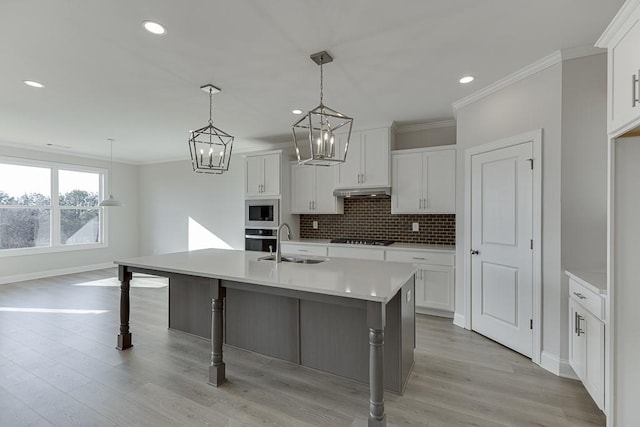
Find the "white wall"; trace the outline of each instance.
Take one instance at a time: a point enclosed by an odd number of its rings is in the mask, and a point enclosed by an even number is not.
[[[563,82],[562,87],[562,173],[561,177],[562,203],[561,225],[562,229],[562,269],[572,271],[606,271],[606,253],[607,231],[606,226],[607,204],[607,139],[606,116],[607,64],[606,53],[564,61],[562,65]],[[568,328],[561,328],[561,358],[568,359]],[[568,305],[562,302],[562,324],[567,325],[569,320]],[[568,294],[568,278],[563,274],[562,293],[564,299]]]
[[[234,155],[228,172],[220,175],[214,175],[193,173],[190,160],[139,166],[140,230],[141,254],[146,255],[183,251],[203,245],[211,247],[230,247],[234,249],[244,249],[244,161],[240,155]]]
[[[109,227],[109,247],[102,249],[87,249],[43,254],[0,257],[0,284],[17,280],[46,276],[48,272],[80,271],[91,265],[100,264],[111,264],[115,259],[138,256],[138,234],[137,223],[138,217],[137,170],[136,166],[114,163],[113,168],[113,194],[127,205],[120,208],[109,208],[107,215]],[[109,162],[49,152],[30,150],[0,145],[0,156],[4,156],[85,166],[108,168]]]
[[[456,144],[456,126],[450,126],[448,127],[444,127],[428,129],[410,132],[397,132],[395,140],[395,145],[394,149],[399,150],[438,146],[443,145],[449,145]]]
[[[562,65],[557,64],[462,108],[457,111],[457,136],[458,158],[457,179],[457,224],[456,317],[464,317],[464,285],[466,265],[469,261],[469,254],[464,253],[465,218],[463,209],[465,202],[464,186],[465,178],[464,169],[465,151],[469,148],[540,128],[543,128],[543,164],[542,261],[543,267],[542,278],[543,300],[542,350],[552,357],[558,358],[560,354],[560,329],[565,328],[561,321],[561,306],[566,300],[561,297],[562,272],[561,265],[561,200],[560,195],[561,161]]]

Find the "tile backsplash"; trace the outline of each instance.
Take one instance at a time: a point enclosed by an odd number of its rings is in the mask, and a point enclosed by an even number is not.
[[[344,215],[300,215],[300,237],[312,239],[353,238],[385,239],[399,242],[444,245],[448,246],[455,245],[455,214],[429,214],[391,215],[391,198],[344,198]],[[411,225],[415,222],[419,222],[419,232],[413,232]],[[313,221],[318,221],[318,229],[312,229]]]

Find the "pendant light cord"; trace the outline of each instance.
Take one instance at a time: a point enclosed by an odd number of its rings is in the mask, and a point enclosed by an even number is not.
[[[323,67],[324,59],[323,55],[321,55],[320,60],[320,104],[323,105]]]
[[[211,126],[212,122],[212,93],[213,89],[210,87],[209,89],[210,105],[209,123]]]
[[[109,138],[110,146],[110,159],[109,180],[109,195],[113,194],[112,193],[112,184],[113,164],[113,143],[114,139]]]

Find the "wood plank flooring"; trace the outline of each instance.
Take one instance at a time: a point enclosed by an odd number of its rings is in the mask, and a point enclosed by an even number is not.
[[[217,389],[207,385],[210,346],[207,340],[167,330],[167,288],[163,279],[134,276],[131,293],[131,326],[134,348],[121,352],[115,349],[119,320],[119,289],[115,269],[0,285],[0,426],[239,426],[243,425],[296,426],[365,426],[368,409],[368,386],[285,362],[231,348],[225,348],[228,383]],[[579,382],[556,377],[535,365],[529,360],[477,334],[453,326],[449,319],[418,315],[416,363],[404,396],[385,394],[388,425],[445,426],[605,426],[604,418]]]

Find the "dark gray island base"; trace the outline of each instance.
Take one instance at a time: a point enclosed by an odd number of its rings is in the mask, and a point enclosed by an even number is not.
[[[121,285],[121,322],[117,348],[123,350],[132,346],[131,334],[129,330],[129,291],[132,272],[140,272],[169,278],[169,328],[211,339],[212,350],[209,371],[209,383],[217,387],[225,381],[225,364],[223,360],[223,343],[288,361],[369,384],[370,392],[369,426],[386,426],[384,407],[384,389],[401,394],[414,364],[415,333],[414,280],[413,275],[388,303],[226,280],[182,274],[119,263],[119,278]]]

